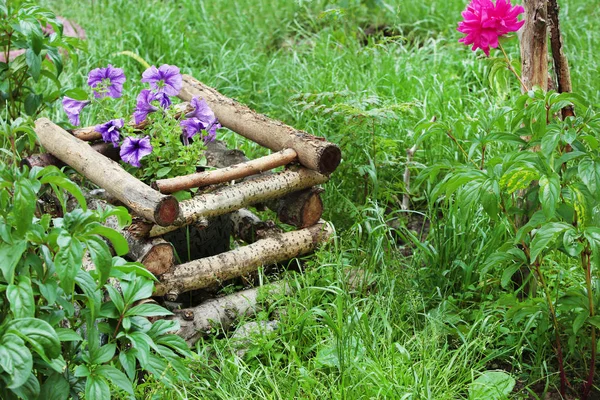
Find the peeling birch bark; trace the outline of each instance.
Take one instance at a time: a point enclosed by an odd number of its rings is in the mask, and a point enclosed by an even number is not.
[[[309,228],[279,234],[233,250],[214,256],[196,260],[175,266],[171,273],[164,274],[155,288],[154,295],[161,296],[166,295],[168,301],[174,301],[181,293],[202,288],[237,277],[248,274],[261,266],[268,265],[287,260],[314,251],[319,244],[329,239],[333,232],[332,226],[323,222]]]
[[[61,168],[67,165],[50,153],[41,153],[22,158],[21,165],[25,165],[31,168],[35,167],[39,167],[43,168],[49,166],[54,166]],[[93,150],[113,160],[116,160],[120,159],[119,148],[114,148],[110,143],[96,143],[89,145]]]
[[[161,194],[143,183],[122,169],[118,163],[93,150],[88,144],[76,138],[46,118],[36,120],[35,130],[41,143],[45,149],[97,185],[105,189],[135,213],[159,225],[164,226],[172,224],[178,216],[179,210],[179,203],[174,197]]]
[[[330,174],[336,169],[341,160],[341,151],[338,146],[323,139],[298,130],[253,111],[249,108],[236,102],[188,75],[183,75],[183,86],[178,96],[184,100],[189,101],[195,96],[205,99],[222,125],[247,138],[263,146],[275,151],[279,151],[288,148],[294,149],[298,154],[299,162],[305,167],[319,172],[323,174]]]
[[[158,189],[161,193],[168,194],[183,190],[211,185],[224,183],[254,175],[291,163],[297,158],[296,152],[291,149],[286,149],[267,156],[211,171],[207,171],[166,179],[156,180],[152,186]]]

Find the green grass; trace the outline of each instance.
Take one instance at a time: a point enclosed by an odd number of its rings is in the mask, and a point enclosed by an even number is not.
[[[88,70],[111,63],[124,68],[130,84],[143,70],[134,59],[114,54],[128,49],[153,64],[169,63],[262,113],[342,145],[344,161],[325,188],[326,217],[337,226],[337,241],[307,259],[303,273],[290,273],[288,277],[295,289],[292,296],[273,300],[269,309],[258,316],[265,321],[279,314],[280,328],[274,335],[256,337],[247,355],[241,358],[235,355],[235,344],[227,333],[198,344],[198,359],[189,363],[196,379],[173,392],[152,381],[137,388],[145,398],[233,399],[348,398],[449,399],[468,398],[468,386],[483,370],[505,368],[523,383],[517,396],[525,396],[536,383],[551,390],[557,379],[549,341],[530,339],[528,325],[517,326],[506,321],[498,280],[485,280],[479,273],[483,262],[500,242],[502,232],[476,211],[464,214],[459,210],[436,210],[426,204],[427,183],[415,190],[412,207],[426,213],[431,223],[431,233],[410,258],[403,257],[399,243],[410,240],[406,230],[394,231],[387,223],[398,208],[404,188],[402,181],[406,149],[414,144],[420,133],[414,126],[433,117],[455,126],[462,139],[475,133],[458,120],[485,118],[516,97],[519,88],[513,80],[498,93],[488,79],[492,63],[458,43],[456,25],[466,1],[452,0],[411,1],[389,0],[386,7],[367,8],[355,0],[326,1],[222,0],[205,1],[179,0],[104,0],[88,2],[49,0],[41,3],[82,25],[87,31],[89,50],[78,65],[71,64],[64,79],[75,87],[84,85]],[[561,1],[565,42],[575,89],[589,99],[599,99],[600,8],[586,0]],[[413,174],[436,160],[459,158],[447,137],[425,139],[412,164]],[[351,292],[344,273],[350,268],[362,268],[375,286]],[[385,23],[398,32],[394,38],[371,37],[364,46],[362,28]],[[222,137],[254,156],[262,151],[232,134]],[[59,107],[49,113],[56,120],[67,120]],[[506,44],[513,57],[519,56],[515,40]],[[93,117],[85,114],[82,124],[90,123]]]

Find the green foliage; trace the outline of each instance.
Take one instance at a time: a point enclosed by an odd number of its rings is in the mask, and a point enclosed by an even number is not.
[[[59,78],[63,70],[63,56],[61,52],[69,52],[73,58],[77,56],[75,50],[84,47],[79,39],[62,36],[63,25],[51,11],[29,2],[17,2],[2,0],[0,4],[0,51],[3,55],[4,62],[0,62],[0,114],[7,115],[9,120],[17,119],[22,113],[34,117],[60,97],[65,92]],[[47,34],[45,27],[51,27],[55,33]],[[10,61],[10,55],[19,53],[23,52]]]
[[[121,207],[95,211],[86,210],[85,200],[79,188],[55,167],[22,169],[1,165],[0,170],[0,260],[0,390],[2,399],[25,398],[45,398],[64,399],[85,392],[86,399],[108,399],[113,387],[133,398],[133,385],[140,370],[146,370],[160,377],[167,383],[188,378],[189,374],[183,367],[178,354],[189,355],[186,343],[180,337],[167,333],[178,330],[177,322],[161,320],[153,324],[145,317],[170,315],[169,311],[154,304],[138,303],[152,295],[155,278],[140,265],[125,262],[120,256],[128,252],[127,242],[118,232],[101,225],[108,217],[116,217],[123,225],[130,222],[129,213]],[[65,189],[78,201],[81,207],[67,213],[61,218],[54,218],[36,209],[37,199],[45,190],[53,190],[65,208]],[[82,262],[88,256],[95,269],[82,268]],[[120,285],[122,292],[116,291],[109,278]],[[108,300],[103,299],[105,289],[108,293]],[[115,251],[118,257],[112,257],[111,248]]]

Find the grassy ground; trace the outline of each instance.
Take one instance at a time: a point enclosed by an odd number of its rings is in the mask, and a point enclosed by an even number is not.
[[[479,214],[433,210],[425,202],[426,184],[415,190],[412,207],[427,216],[431,233],[409,258],[403,248],[408,232],[402,219],[393,230],[388,222],[397,217],[404,186],[402,182],[406,149],[414,144],[420,132],[414,126],[433,117],[451,123],[466,116],[475,120],[507,104],[518,94],[518,84],[498,85],[488,79],[492,63],[458,43],[456,25],[466,1],[458,0],[363,2],[356,0],[325,1],[217,0],[204,2],[189,0],[105,0],[86,2],[47,0],[42,3],[86,28],[89,50],[77,66],[71,65],[66,78],[75,86],[83,86],[88,70],[111,63],[124,68],[131,81],[143,71],[135,60],[115,53],[128,50],[155,64],[175,64],[188,73],[258,111],[342,145],[344,161],[325,190],[326,217],[337,226],[337,241],[307,260],[305,271],[287,276],[297,290],[289,297],[272,300],[270,309],[258,317],[268,321],[276,312],[281,322],[277,333],[257,337],[245,357],[235,355],[235,343],[225,334],[198,344],[198,359],[190,363],[196,381],[168,392],[156,381],[139,387],[140,396],[159,398],[271,399],[310,398],[318,399],[341,398],[455,399],[468,397],[468,386],[484,370],[504,368],[521,382],[515,396],[526,397],[535,391],[553,390],[556,379],[552,349],[543,337],[532,340],[525,322],[521,326],[505,322],[502,298],[507,295],[495,284],[480,280],[481,263],[497,247],[499,231]],[[600,50],[600,9],[592,2],[581,0],[562,1],[566,48],[571,63],[574,88],[590,99],[600,99],[600,79],[597,55]],[[457,157],[446,136],[427,139],[414,157],[413,175],[436,159]],[[348,286],[345,270],[363,268],[368,285],[353,289]],[[222,137],[253,154],[262,151],[226,133]],[[506,44],[513,57],[518,55],[516,40]],[[385,25],[389,30],[371,35],[363,33]],[[67,119],[57,107],[52,116],[55,120]]]

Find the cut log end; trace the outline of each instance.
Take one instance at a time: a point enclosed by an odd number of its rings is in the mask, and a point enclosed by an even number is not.
[[[179,204],[177,200],[172,196],[166,196],[162,199],[161,199],[159,204],[155,211],[154,216],[156,223],[161,226],[167,226],[173,224],[179,215]]]
[[[325,147],[321,153],[321,156],[319,162],[319,172],[328,175],[334,172],[341,162],[342,154],[340,148],[336,145],[332,144],[329,146]]]
[[[318,193],[313,193],[305,204],[302,210],[302,223],[298,226],[301,228],[305,228],[313,225],[317,223],[320,219],[322,215],[323,211],[323,203],[321,197]]]
[[[171,271],[174,264],[174,255],[172,245],[166,242],[164,243],[155,244],[145,257],[140,262],[152,273],[157,276],[164,274]]]

